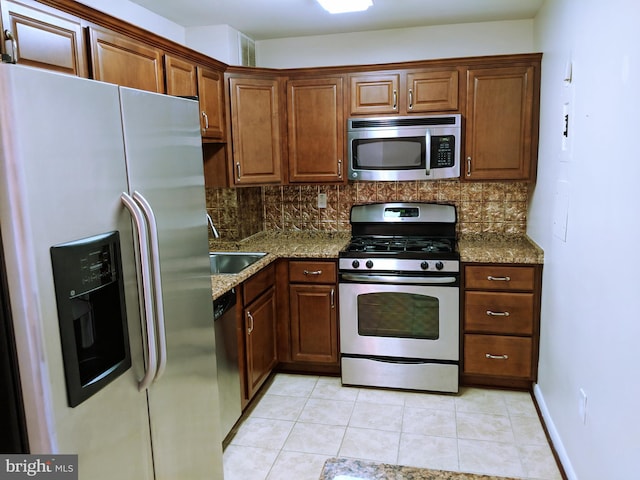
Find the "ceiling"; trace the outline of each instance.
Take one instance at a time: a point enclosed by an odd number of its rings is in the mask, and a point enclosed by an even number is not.
[[[338,15],[332,15],[323,10],[315,0],[130,0],[184,27],[207,26],[226,24],[256,40],[388,29],[490,21],[529,19],[533,18],[545,0],[373,0],[374,4],[368,11]]]

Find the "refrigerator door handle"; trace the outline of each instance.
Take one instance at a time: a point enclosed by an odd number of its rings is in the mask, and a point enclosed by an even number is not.
[[[151,280],[148,243],[144,216],[141,210],[130,195],[125,192],[121,193],[121,200],[124,205],[132,215],[137,233],[138,244],[140,253],[140,266],[144,305],[143,310],[146,325],[147,339],[147,367],[143,378],[139,381],[138,386],[139,392],[149,387],[155,378],[157,370],[157,355],[153,300],[152,289],[150,284]]]
[[[149,239],[151,250],[151,263],[153,275],[153,280],[152,284],[155,302],[156,330],[159,354],[157,370],[155,377],[155,381],[159,380],[165,370],[167,361],[167,348],[164,309],[162,294],[162,283],[160,265],[160,255],[157,225],[155,215],[151,206],[145,197],[139,191],[133,191],[133,198],[140,206],[145,214],[150,235]]]

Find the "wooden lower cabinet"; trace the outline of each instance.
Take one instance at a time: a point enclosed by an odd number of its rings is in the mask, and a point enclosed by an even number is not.
[[[466,385],[482,385],[529,389],[537,377],[541,280],[542,265],[470,264],[466,264],[463,269],[462,328],[462,367],[461,384]]]
[[[282,260],[279,266],[278,275],[278,287],[287,292],[279,295],[280,303],[278,327],[279,353],[279,362],[281,370],[335,374],[339,373],[338,323],[337,272],[336,261],[325,260]]]
[[[289,288],[290,300],[291,346],[291,356],[293,362],[327,363],[338,363],[337,340],[336,304],[335,300],[336,290],[335,285],[315,285],[291,284]]]
[[[242,320],[239,326],[243,342],[240,346],[240,354],[244,363],[244,368],[241,367],[241,373],[244,377],[241,383],[243,402],[243,408],[247,404],[267,379],[277,363],[276,336],[276,302],[274,266],[270,265],[253,276],[242,285],[242,293],[243,311]]]

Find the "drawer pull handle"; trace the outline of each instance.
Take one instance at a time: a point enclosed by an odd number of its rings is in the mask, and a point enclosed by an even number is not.
[[[490,310],[486,310],[486,315],[491,316],[501,316],[506,317],[510,316],[510,313],[508,311],[502,312],[495,312]]]
[[[508,276],[500,277],[496,277],[489,275],[487,278],[487,280],[492,281],[505,281],[507,282],[511,280],[512,279]]]
[[[322,275],[322,270],[318,270],[314,271],[305,270],[303,271],[304,275]]]
[[[506,360],[509,358],[508,355],[505,354],[501,355],[494,355],[487,353],[486,352],[485,357],[488,359],[502,360]]]

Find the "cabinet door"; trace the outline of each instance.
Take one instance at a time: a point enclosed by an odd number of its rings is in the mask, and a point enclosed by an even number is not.
[[[282,181],[281,166],[282,161],[280,140],[281,130],[280,125],[278,80],[238,77],[229,78],[231,120],[233,152],[234,181],[236,185],[278,183]]]
[[[345,128],[343,110],[343,78],[324,78],[289,80],[288,85],[288,134],[289,156],[289,183],[302,182],[306,183],[319,182],[343,182],[344,134]]]
[[[275,288],[271,287],[253,302],[244,308],[247,378],[247,394],[250,399],[264,382],[277,363],[276,344],[276,311]]]
[[[338,349],[335,286],[331,285],[290,285],[291,353],[293,362],[338,363]]]
[[[164,93],[164,75],[162,61],[162,52],[158,49],[116,33],[93,27],[89,27],[89,39],[91,54],[93,74],[94,79],[123,86],[161,93]]]
[[[165,68],[166,92],[168,95],[181,96],[195,96],[198,94],[197,87],[196,66],[191,63],[169,55],[165,55]]]
[[[201,114],[200,117],[202,133],[202,138],[221,141],[225,140],[224,93],[224,80],[222,72],[203,67],[197,67],[198,90]]]
[[[535,159],[536,151],[534,135],[537,139],[537,119],[534,132],[534,94],[535,70],[533,66],[515,66],[491,68],[469,68],[467,75],[466,129],[465,142],[467,161],[465,178],[471,180],[531,180],[535,172]]]
[[[77,76],[87,77],[87,70],[84,43],[80,19],[53,10],[41,5],[37,8],[8,0],[1,1],[3,32],[8,54],[13,57],[17,57],[17,63],[28,66],[43,68]]]
[[[350,76],[350,96],[351,114],[389,114],[398,113],[400,74],[396,73],[389,73],[387,74],[355,75]]]
[[[409,72],[407,75],[407,110],[409,113],[430,112],[430,113],[442,111],[455,110],[458,108],[458,79],[459,75],[457,70],[445,70],[438,71]]]

